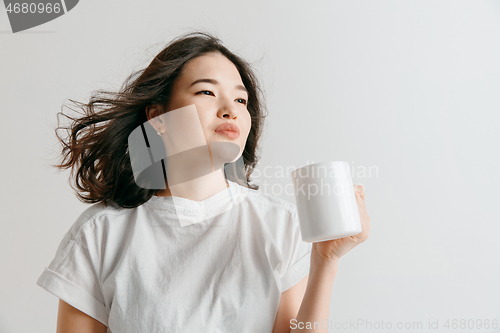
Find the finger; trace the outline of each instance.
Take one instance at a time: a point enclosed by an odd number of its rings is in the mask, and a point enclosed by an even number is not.
[[[358,235],[363,241],[367,239],[371,229],[370,218],[366,210],[366,208],[362,199],[359,193],[357,192],[356,191],[356,195],[358,206],[358,211],[359,213],[362,230],[362,232]]]
[[[363,185],[359,184],[355,185],[354,186],[356,199],[358,206],[358,210],[360,214],[360,218],[362,215],[363,219],[361,217],[362,225],[364,220],[367,225],[368,223],[368,230],[369,228],[369,217],[366,210],[365,201],[365,189]]]
[[[359,184],[355,184],[354,187],[355,192],[358,193],[363,200],[364,203],[365,201],[365,187],[363,185]]]

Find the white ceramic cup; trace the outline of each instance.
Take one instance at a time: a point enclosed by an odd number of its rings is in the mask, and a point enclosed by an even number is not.
[[[294,188],[300,227],[303,241],[311,243],[341,238],[359,234],[362,230],[349,164],[344,161],[333,161],[313,164],[293,170],[291,175]]]

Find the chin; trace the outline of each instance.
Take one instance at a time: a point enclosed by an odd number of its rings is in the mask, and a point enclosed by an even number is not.
[[[222,166],[226,163],[233,163],[241,157],[243,150],[240,145],[232,140],[225,139],[227,140],[216,140],[209,143],[213,161],[214,165]]]
[[[237,161],[242,155],[243,151],[243,150],[240,146],[240,153],[237,155],[238,156],[231,161],[227,163],[233,163]]]

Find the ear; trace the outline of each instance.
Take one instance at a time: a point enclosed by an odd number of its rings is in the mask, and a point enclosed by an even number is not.
[[[145,110],[148,121],[153,127],[156,131],[164,132],[165,130],[163,121],[162,121],[160,116],[163,112],[163,108],[161,105],[157,104],[151,104],[153,105],[148,105]]]

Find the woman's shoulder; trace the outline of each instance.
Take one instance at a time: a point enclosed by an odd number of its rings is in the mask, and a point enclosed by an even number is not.
[[[293,214],[297,214],[297,209],[295,204],[287,200],[274,195],[263,192],[261,189],[256,190],[249,190],[248,195],[249,200],[253,201],[257,204],[261,206],[262,209],[269,209],[277,211],[284,213]]]
[[[96,228],[102,228],[107,221],[110,221],[130,214],[135,209],[126,209],[121,207],[114,203],[107,204],[101,203],[95,203],[86,208],[75,220],[64,237],[78,241],[82,239],[85,233]]]

